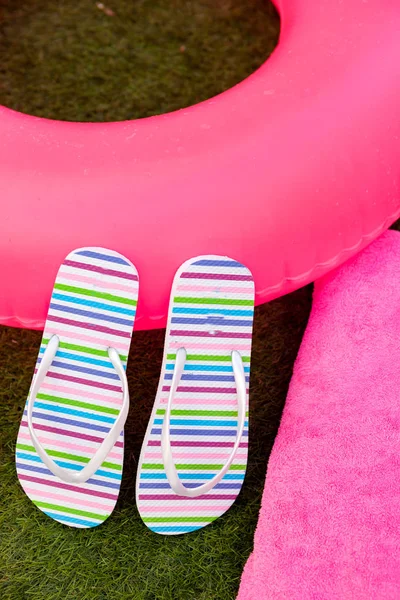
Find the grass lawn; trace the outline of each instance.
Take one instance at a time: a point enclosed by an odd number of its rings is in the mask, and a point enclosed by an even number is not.
[[[279,33],[279,19],[272,5],[265,0],[105,0],[101,11],[96,0],[0,0],[0,103],[35,115],[66,120],[96,121],[132,119],[171,111],[209,98],[239,82],[261,65],[276,45]],[[111,8],[113,16],[105,14]]]
[[[163,537],[152,533],[142,524],[135,506],[135,473],[142,441],[156,391],[161,362],[164,331],[134,333],[128,371],[132,405],[126,429],[126,450],[123,484],[117,508],[107,523],[93,530],[73,530],[46,518],[27,498],[18,484],[14,464],[14,444],[40,341],[41,333],[0,327],[0,600],[230,600],[236,597],[242,568],[251,550],[268,459],[282,410],[294,362],[312,303],[310,286],[256,310],[252,375],[251,380],[250,457],[245,484],[237,502],[225,516],[207,528],[185,536]],[[270,5],[260,0],[106,0],[103,10],[93,0],[0,0],[0,104],[41,116],[71,120],[114,120],[142,117],[183,107],[215,95],[238,82],[260,65],[278,41],[279,19]]]

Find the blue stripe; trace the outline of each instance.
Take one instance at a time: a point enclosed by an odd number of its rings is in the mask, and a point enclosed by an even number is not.
[[[151,523],[146,523],[150,530],[154,532],[161,533],[166,533],[170,532],[183,533],[192,532],[200,529],[206,525],[206,521],[204,525],[198,526],[169,526],[163,527],[155,526]],[[179,519],[177,516],[177,522]]]
[[[142,489],[171,489],[170,483],[140,483],[139,488]],[[240,489],[243,485],[240,483],[218,483],[211,489]],[[194,489],[200,486],[196,483],[185,483],[183,487],[190,488]]]
[[[172,312],[176,314],[183,314],[210,315],[211,311],[213,316],[224,315],[249,317],[253,317],[254,311],[252,310],[226,309],[221,309],[217,307],[211,309],[209,308],[201,308],[179,307],[174,307]]]
[[[35,401],[35,408],[57,413],[66,414],[77,417],[84,418],[111,424],[111,425],[115,423],[116,418],[100,415],[74,409],[68,407],[60,406],[56,404],[52,403],[47,404],[47,403]]]
[[[63,358],[80,362],[83,362],[106,368],[113,369],[114,371],[114,367],[110,360],[109,361],[92,358],[83,355],[70,353],[71,352],[65,352],[58,350],[55,358]],[[39,353],[43,354],[45,350],[45,346],[41,346]],[[127,365],[124,365],[125,370]]]
[[[201,479],[205,480],[212,479],[215,475],[209,473],[179,473],[180,480],[189,479]],[[164,473],[141,473],[140,479],[161,479],[166,480],[168,476]],[[223,477],[222,481],[227,480],[243,480],[245,475],[239,474],[228,474]]]
[[[52,302],[50,305],[51,309],[63,312],[81,316],[98,320],[99,321],[111,322],[112,323],[132,327],[134,321],[132,320],[123,319],[119,317],[115,317],[111,315],[104,315],[100,313],[96,313],[94,312],[63,305],[60,305]]]
[[[210,317],[206,319],[199,318],[199,319],[192,318],[176,317],[171,317],[171,323],[176,324],[183,324],[206,325],[231,326],[240,327],[252,327],[252,320],[239,320],[227,319],[215,317]]]
[[[95,258],[109,262],[131,266],[130,263],[123,259],[119,257],[104,254],[92,251],[86,250],[82,251],[80,251],[73,253],[80,255]]]
[[[120,380],[119,376],[115,373],[111,373],[107,372],[80,366],[62,362],[55,360],[52,363],[52,367],[56,367],[61,368],[68,370],[92,375],[108,379],[116,380]],[[37,364],[40,364],[42,358],[38,358]]]
[[[226,372],[233,373],[233,368],[231,365],[227,366],[222,365],[194,364],[186,363],[184,369],[186,371],[205,371]],[[168,370],[174,370],[176,364],[172,363],[168,363],[165,368]],[[244,371],[248,373],[250,372],[250,367],[244,365]]]
[[[98,520],[92,521],[87,521],[84,519],[68,516],[62,513],[56,513],[41,509],[46,515],[52,518],[57,521],[60,521],[68,523],[73,523],[89,527],[94,527],[103,522]]]
[[[192,263],[192,265],[201,266],[227,267],[228,268],[241,268],[245,269],[244,265],[236,261],[232,260],[210,259],[202,259]]]
[[[237,427],[238,424],[237,421],[221,420],[214,420],[206,419],[202,420],[196,419],[176,419],[172,418],[170,421],[170,425],[180,425],[184,426],[188,425],[193,426],[219,427]],[[163,425],[163,419],[156,418],[154,421],[154,425]],[[248,427],[248,422],[245,422],[245,427]]]
[[[74,296],[70,296],[53,291],[52,299],[59,300],[71,303],[83,305],[87,306],[91,308],[97,308],[101,310],[107,310],[112,312],[116,312],[122,314],[133,317],[135,316],[136,310],[126,308],[96,301],[90,299],[82,298]]]
[[[181,380],[191,381],[218,382],[235,382],[234,376],[214,375],[201,375],[188,373],[181,376]],[[173,373],[165,373],[164,380],[172,380],[173,376]],[[249,380],[249,376],[244,377],[248,383]]]
[[[205,436],[225,436],[236,437],[237,433],[237,430],[211,430],[207,429],[203,430],[179,429],[170,429],[170,435],[182,435]],[[157,435],[161,435],[161,429],[152,429],[151,434]],[[247,437],[249,432],[245,431],[243,433],[243,437]]]
[[[16,462],[16,467],[20,469],[39,473],[47,475],[53,477],[55,477],[53,473],[48,469],[44,468],[37,467],[33,465],[28,465]],[[119,490],[120,486],[121,485],[110,482],[97,480],[89,478],[86,483],[97,486],[110,488]],[[81,484],[75,484],[78,485],[83,485]],[[76,485],[72,483],[71,485]]]
[[[33,414],[34,418],[42,419],[46,421],[54,422],[78,427],[106,433],[110,431],[110,427],[104,427],[99,425],[95,425],[91,423],[75,421],[71,419],[67,419],[56,416],[51,414],[41,413],[34,411]],[[27,411],[25,410],[23,415],[27,415]]]
[[[59,460],[55,460],[53,457],[54,462],[60,467],[69,469],[77,471],[81,471],[85,465],[78,465],[74,463],[67,462]],[[44,464],[39,456],[35,454],[28,454],[17,451],[16,454],[17,458],[37,462]],[[121,474],[117,473],[105,471],[99,468],[95,473],[95,475],[102,476],[121,481]]]

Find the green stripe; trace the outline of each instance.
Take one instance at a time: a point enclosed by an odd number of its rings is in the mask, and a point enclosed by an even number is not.
[[[233,417],[237,417],[238,413],[237,411],[211,410],[181,410],[175,409],[177,410],[171,410],[171,416],[210,416]],[[165,415],[165,409],[158,409],[156,413],[158,415]],[[248,416],[248,413],[245,414]]]
[[[78,462],[87,463],[91,460],[89,458],[75,455],[54,450],[46,450],[47,454],[58,458],[62,458]],[[114,463],[107,462],[103,462],[101,466],[107,468],[115,470],[122,471],[122,466]],[[27,445],[23,444],[16,444],[16,448],[18,449],[36,453],[36,449],[32,446]]]
[[[33,502],[36,506],[47,509],[51,509],[63,512],[73,514],[98,520],[103,521],[107,518],[107,516],[101,515],[94,513],[82,510],[72,508],[53,504],[44,502],[38,501],[33,500]]]
[[[177,464],[175,465],[177,469],[188,470],[221,470],[224,466],[221,464],[185,464]],[[143,469],[152,470],[164,470],[164,464],[147,463],[143,463],[142,466]],[[230,470],[246,470],[246,465],[231,465]]]
[[[192,297],[175,297],[173,301],[176,303],[201,304],[211,304],[232,305],[249,306],[253,306],[254,302],[253,300],[234,299],[214,298],[210,298],[198,297],[200,298]]]
[[[118,415],[120,411],[117,409],[107,407],[103,407],[98,405],[93,405],[93,404],[65,398],[53,396],[46,394],[38,393],[36,397],[39,399],[66,405],[75,406],[95,411],[114,415]]]
[[[213,516],[197,517],[177,516],[175,517],[147,517],[143,518],[144,523],[150,522],[148,523],[178,522],[211,522],[215,520],[220,517]]]
[[[65,291],[87,296],[99,298],[128,305],[135,306],[137,305],[137,301],[130,298],[126,298],[107,293],[94,291],[89,289],[61,284],[57,283],[54,285],[54,289]]]
[[[99,350],[92,348],[60,341],[58,346],[65,349],[73,350],[84,353],[91,354],[98,356],[108,357],[108,353],[107,350]],[[47,345],[50,338],[45,338],[41,340],[43,345]],[[119,354],[121,361],[126,361],[127,357],[125,355]]]
[[[227,362],[232,362],[232,355],[225,356],[215,355],[205,355],[189,354],[186,358],[187,361],[191,360],[200,361],[204,361]],[[176,360],[176,354],[167,354],[167,360]],[[242,356],[242,362],[250,362],[250,357]]]

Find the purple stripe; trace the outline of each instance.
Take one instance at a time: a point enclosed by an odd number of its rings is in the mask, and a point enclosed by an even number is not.
[[[113,263],[126,265],[132,268],[132,265],[125,259],[120,256],[117,256],[105,254],[91,250],[81,250],[73,253],[75,254],[95,258]]]
[[[242,487],[243,483],[241,482],[239,483],[220,483],[216,485],[214,489],[239,489]],[[185,484],[185,487],[191,487],[194,485],[192,484]]]
[[[177,392],[201,393],[218,394],[236,394],[236,387],[227,388],[223,388],[201,387],[196,387],[180,386],[177,388]],[[170,386],[163,386],[162,391],[165,392],[170,392]]]
[[[92,264],[87,264],[71,260],[65,260],[63,263],[64,265],[72,267],[100,273],[104,275],[108,275],[130,280],[133,281],[138,281],[138,277],[134,274],[121,272],[116,270],[103,268]]]
[[[122,394],[122,388],[117,386],[113,386],[113,385],[100,382],[89,381],[84,379],[71,376],[63,374],[55,373],[49,371],[46,376],[66,381],[68,381],[80,384],[99,388],[117,392]]]
[[[58,435],[71,437],[86,440],[86,441],[102,443],[104,438],[85,434],[78,432],[74,432],[45,425],[35,423],[35,429],[44,431],[49,433],[53,433]],[[115,447],[123,448],[124,445],[123,442],[117,441]],[[28,423],[26,421],[22,421],[22,424],[24,427],[28,427]]]
[[[227,437],[225,436],[235,437],[237,434],[237,430],[225,430],[197,429],[172,429],[171,427],[170,432],[171,435],[182,435],[205,436],[216,436]],[[157,435],[161,435],[161,429],[152,429],[150,434]],[[243,430],[243,437],[248,437],[248,432]]]
[[[107,499],[114,500],[118,500],[118,495],[102,492],[95,490],[90,490],[84,489],[67,484],[47,480],[43,480],[39,478],[21,474],[18,474],[19,479],[22,480],[58,488],[66,490]]]
[[[251,339],[253,334],[241,333],[224,332],[218,331],[212,335],[205,331],[181,330],[171,330],[170,333],[171,336],[180,336],[199,337],[212,339],[215,338],[220,338]]]
[[[34,417],[42,419],[46,421],[54,422],[88,429],[101,432],[106,434],[110,431],[111,427],[104,427],[99,425],[95,425],[91,423],[87,423],[82,421],[77,421],[45,413],[41,413],[34,410],[33,415]],[[28,411],[24,411],[24,415],[25,417]]]
[[[171,495],[163,494],[139,494],[139,500],[147,501],[145,500],[172,501],[181,500],[186,501],[193,502],[201,500],[236,500],[237,495],[229,495],[207,494],[198,496],[194,498],[172,494]]]
[[[170,484],[168,483],[141,483],[139,486],[140,489],[171,489]],[[220,483],[215,485],[213,489],[239,489],[242,487],[242,483]],[[204,481],[201,484],[195,482],[191,483],[186,482],[182,485],[187,488],[195,488],[200,486]]]
[[[48,321],[56,322],[64,324],[104,333],[126,338],[130,338],[132,334],[125,332],[102,326],[85,322],[80,322],[75,320],[58,317],[49,313],[47,317]]]
[[[69,313],[89,318],[93,318],[101,321],[105,321],[111,323],[119,324],[131,327],[133,326],[133,319],[128,320],[110,315],[105,315],[103,314],[64,305],[60,305],[56,303],[52,302],[49,307],[53,310],[57,310],[64,313]]]
[[[115,373],[111,373],[104,370],[102,371],[81,366],[56,360],[52,361],[52,366],[64,369],[78,372],[92,375],[107,378],[105,379],[110,379],[119,381],[120,380],[119,376]],[[41,364],[42,358],[38,358],[38,364]]]
[[[192,441],[171,441],[171,446],[184,447],[202,447],[225,448],[233,448],[235,442],[214,442]],[[149,440],[148,446],[161,446],[161,442],[154,440]],[[248,442],[241,442],[239,447],[244,448],[248,447]]]
[[[229,268],[247,268],[240,263],[234,260],[209,259],[202,259],[192,263],[192,265],[199,266],[217,266]]]
[[[223,317],[207,317],[203,318],[177,317],[172,317],[171,322],[173,324],[181,324],[202,325],[206,325],[210,326],[212,325],[242,327],[251,327],[253,322],[252,319],[234,320],[236,319],[227,319]]]
[[[180,276],[181,278],[194,279],[222,280],[237,281],[253,281],[252,276],[248,275],[221,274],[209,273],[184,272]]]
[[[39,467],[33,465],[29,465],[16,462],[16,467],[22,470],[26,470],[43,474],[49,476],[54,476],[50,470]],[[111,483],[111,482],[94,479],[90,478],[92,479],[88,479],[86,483],[93,485],[115,489],[119,490],[120,484]]]

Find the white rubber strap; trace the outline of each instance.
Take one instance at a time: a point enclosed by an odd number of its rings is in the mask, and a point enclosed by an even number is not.
[[[161,441],[162,453],[165,471],[170,485],[172,489],[177,495],[194,498],[206,493],[213,489],[215,485],[220,482],[228,471],[235,457],[241,441],[245,424],[246,412],[246,382],[243,364],[240,353],[236,351],[232,352],[232,362],[234,375],[237,391],[238,415],[238,426],[237,435],[234,446],[230,455],[220,472],[210,480],[204,484],[195,488],[188,488],[183,485],[176,469],[172,454],[170,435],[170,424],[172,404],[183,372],[186,360],[186,351],[183,347],[177,350],[175,366],[169,395],[164,417],[162,430]]]
[[[125,424],[129,409],[129,398],[128,385],[125,371],[117,351],[113,348],[108,348],[108,355],[121,381],[123,393],[123,401],[121,410],[116,420],[107,435],[94,455],[81,471],[78,472],[59,467],[47,453],[36,435],[33,424],[33,412],[35,400],[37,395],[57,352],[59,344],[59,339],[57,335],[53,335],[49,341],[37,372],[32,384],[28,399],[27,414],[28,426],[33,445],[43,462],[54,475],[65,482],[70,483],[84,483],[94,474],[104,461],[116,443]]]

